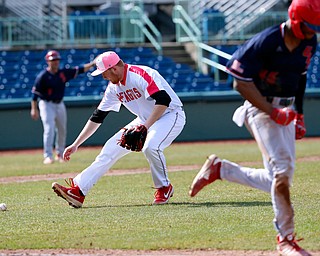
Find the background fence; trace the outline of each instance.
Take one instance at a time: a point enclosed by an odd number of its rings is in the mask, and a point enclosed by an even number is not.
[[[140,6],[126,13],[120,14],[109,14],[100,11],[90,12],[86,12],[76,11],[64,17],[60,16],[16,17],[0,18],[0,48],[5,49],[11,49],[15,47],[43,48],[54,45],[56,47],[90,47],[102,44],[115,45],[133,43],[145,43],[150,41],[142,31],[145,25],[148,32],[154,35],[156,41],[161,45],[162,38],[154,27],[153,31],[146,23],[150,21],[146,15],[142,21]],[[287,12],[253,13],[242,13],[238,15],[239,22],[244,21],[253,16],[258,16],[255,25],[239,27],[236,31],[228,32],[225,21],[225,17],[223,13],[213,12],[205,12],[201,18],[201,26],[199,29],[199,40],[206,43],[223,44],[232,41],[233,45],[249,38],[257,32],[271,25],[280,23],[287,19]],[[190,37],[184,31],[177,27],[175,36],[179,42],[190,41]],[[139,22],[143,25],[141,28],[137,25]]]
[[[185,141],[251,138],[245,128],[238,128],[231,120],[232,113],[243,101],[239,94],[232,90],[232,78],[223,72],[226,61],[242,42],[266,27],[283,22],[287,19],[287,6],[283,6],[283,0],[241,0],[237,1],[219,0],[179,0],[171,1],[115,0],[93,0],[91,6],[70,8],[64,0],[33,0],[23,1],[2,1],[0,23],[0,117],[2,121],[0,127],[0,149],[9,149],[42,147],[42,123],[31,121],[30,112],[31,89],[36,75],[47,66],[43,58],[48,49],[58,49],[63,57],[61,66],[74,66],[91,60],[105,49],[114,49],[127,63],[148,65],[158,70],[166,79],[181,98],[185,106],[187,117],[187,126],[177,141]],[[68,141],[74,139],[101,98],[108,81],[94,78],[87,72],[67,84],[65,101],[68,107]],[[320,106],[320,73],[319,66],[320,50],[316,51],[308,72],[308,83],[305,104],[307,136],[320,136],[320,125],[317,112]],[[133,116],[123,110],[119,115],[113,116],[107,129],[102,128],[88,141],[88,145],[96,145],[104,143],[106,137],[110,135]],[[188,64],[183,63],[180,57],[173,56],[181,45],[187,53]]]

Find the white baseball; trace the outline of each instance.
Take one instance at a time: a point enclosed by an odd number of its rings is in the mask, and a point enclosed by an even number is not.
[[[0,210],[2,211],[6,211],[7,209],[7,207],[5,203],[1,203],[0,206]]]

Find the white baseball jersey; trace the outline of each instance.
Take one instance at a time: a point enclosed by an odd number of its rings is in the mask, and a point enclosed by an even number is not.
[[[109,83],[103,97],[98,107],[99,110],[106,111],[119,111],[122,104],[131,112],[145,122],[150,115],[153,109],[155,100],[149,96],[161,90],[165,90],[171,98],[171,102],[167,110],[171,110],[182,107],[182,103],[167,81],[155,70],[146,66],[125,64],[124,79],[118,84]]]

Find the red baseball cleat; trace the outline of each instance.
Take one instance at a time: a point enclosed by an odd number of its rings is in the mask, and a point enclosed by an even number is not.
[[[222,179],[220,177],[221,161],[217,156],[213,154],[214,155],[210,155],[194,179],[189,191],[189,196],[193,197],[205,186],[213,182],[218,179]]]
[[[298,246],[297,242],[303,239],[295,240],[295,236],[293,234],[289,234],[291,235],[287,235],[285,238],[281,238],[280,235],[277,235],[277,248],[279,255],[286,256],[311,256],[311,254],[310,254],[300,247]]]
[[[71,206],[75,208],[81,208],[85,198],[81,192],[78,186],[74,184],[73,179],[71,178],[68,179],[70,180],[65,180],[66,182],[70,187],[70,188],[65,187],[60,185],[57,183],[56,182],[52,183],[52,188],[56,194],[66,200],[69,204]]]
[[[154,195],[155,200],[154,198],[153,204],[156,205],[164,204],[168,203],[169,199],[173,196],[174,189],[172,185],[170,184],[169,186],[165,187],[158,188]]]

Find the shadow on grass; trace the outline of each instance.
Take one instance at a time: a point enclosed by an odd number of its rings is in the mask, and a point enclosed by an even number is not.
[[[90,209],[109,208],[118,208],[143,207],[147,207],[154,206],[152,207],[171,206],[178,206],[199,207],[243,207],[268,206],[272,206],[271,202],[259,201],[253,201],[249,202],[169,202],[168,204],[162,205],[152,205],[151,203],[147,204],[131,204],[115,205],[111,205],[91,206],[81,208],[83,209]]]
[[[151,204],[124,204],[122,205],[107,205],[93,206],[89,206],[85,207],[87,206],[82,207],[82,209],[92,209],[109,208],[122,208],[139,207],[149,207],[153,205]]]
[[[227,207],[246,207],[265,206],[272,206],[272,204],[271,202],[259,201],[252,201],[248,202],[174,202],[170,204],[179,205],[185,205],[191,207],[222,207],[220,206]]]

